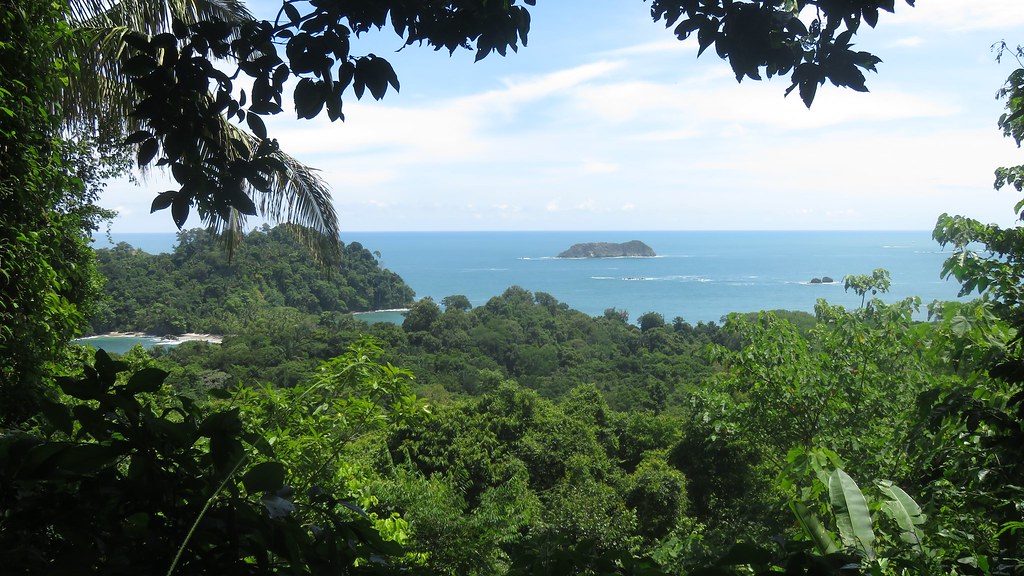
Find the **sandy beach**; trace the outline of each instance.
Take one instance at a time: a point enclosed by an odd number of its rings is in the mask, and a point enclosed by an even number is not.
[[[223,341],[223,335],[208,334],[202,333],[186,333],[176,337],[177,340],[182,341],[202,341],[212,343],[221,344]]]
[[[93,335],[81,338],[85,340],[92,338],[111,337],[153,338],[173,342],[202,341],[219,344],[223,342],[223,335],[219,335],[202,333],[186,333],[179,335],[162,335],[148,334],[140,332],[108,332],[108,333]]]

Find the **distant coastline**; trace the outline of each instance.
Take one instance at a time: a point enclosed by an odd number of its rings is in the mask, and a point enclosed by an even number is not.
[[[533,292],[545,292],[582,313],[598,317],[609,307],[629,311],[632,318],[653,310],[668,319],[680,316],[690,323],[718,321],[727,313],[776,308],[813,312],[818,298],[825,296],[831,304],[857,307],[861,298],[843,290],[842,275],[870,273],[875,268],[886,268],[892,275],[892,288],[884,297],[887,302],[915,295],[924,301],[957,299],[959,284],[938,275],[949,252],[936,244],[929,231],[580,231],[541,232],[346,232],[343,239],[381,253],[382,266],[400,275],[415,291],[417,300],[430,296],[438,304],[449,295],[465,295],[474,307],[483,305],[515,284]],[[559,259],[554,255],[575,243],[597,240],[624,242],[638,238],[657,250],[657,258]],[[175,243],[175,233],[141,233],[154,252],[169,251]],[[832,275],[836,283],[808,286],[811,278]],[[132,235],[113,233],[114,242],[135,240]],[[366,321],[375,315],[360,314],[353,318]]]
[[[391,309],[383,309],[364,311],[356,312],[352,312],[353,315],[360,315],[382,313],[392,312],[401,313],[409,312],[412,309],[408,308],[393,308]]]
[[[405,316],[409,312],[410,308],[395,308],[393,309],[385,309],[352,313],[353,317],[368,324],[389,323],[400,325],[404,322]]]
[[[192,341],[201,341],[211,343],[222,344],[224,336],[204,333],[186,333],[178,335],[161,335],[149,334],[141,332],[108,332],[106,333],[89,335],[76,338],[76,340],[86,340],[102,338],[147,338],[162,341],[167,344],[169,344]]]

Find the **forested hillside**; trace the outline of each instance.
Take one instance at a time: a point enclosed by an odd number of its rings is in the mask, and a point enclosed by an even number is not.
[[[338,314],[314,314],[298,309],[279,308],[272,314],[260,315],[226,336],[221,346],[186,343],[161,353],[191,374],[232,387],[256,379],[278,386],[291,385],[315,371],[315,367],[364,335],[371,335],[383,344],[386,360],[412,370],[417,376],[415,391],[438,400],[485,393],[510,378],[548,398],[557,399],[579,384],[596,385],[614,408],[660,411],[679,403],[688,388],[699,385],[712,371],[707,346],[717,343],[735,348],[739,342],[714,323],[692,325],[679,318],[668,324],[657,314],[642,315],[641,326],[629,323],[624,313],[614,310],[595,318],[571,309],[548,294],[511,287],[482,306],[472,309],[464,296],[454,295],[443,299],[441,306],[428,298],[414,304],[401,326],[385,323],[367,325],[350,316]],[[784,313],[789,317],[813,323],[813,316],[805,313]]]
[[[374,255],[357,243],[342,245],[321,266],[312,261],[308,251],[284,225],[273,228],[264,227],[249,232],[230,254],[215,235],[203,228],[179,232],[177,245],[172,253],[151,255],[122,243],[113,248],[96,250],[99,271],[106,279],[103,289],[102,310],[91,319],[91,332],[136,331],[162,335],[188,332],[231,333],[240,329],[241,322],[275,308],[297,309],[307,314],[342,313],[410,306],[415,293],[396,274],[380,268]]]
[[[871,296],[888,289],[886,272],[846,278],[850,289],[864,298],[854,310],[819,302],[815,316],[778,312],[731,316],[724,325],[671,322],[647,313],[632,325],[615,309],[595,318],[575,312],[548,295],[513,287],[476,309],[460,296],[417,302],[402,325],[366,325],[346,316],[325,316],[289,333],[255,323],[220,346],[189,342],[151,359],[140,348],[128,355],[131,364],[169,371],[168,385],[200,401],[210,393],[242,408],[242,417],[274,439],[276,455],[307,484],[321,486],[361,504],[380,531],[403,543],[407,555],[395,560],[404,570],[427,574],[689,574],[701,566],[724,561],[769,566],[832,561],[835,575],[843,565],[873,557],[924,575],[946,570],[951,559],[970,558],[1012,569],[1018,559],[1010,507],[985,504],[992,497],[1017,491],[1009,482],[1017,466],[999,462],[1014,441],[995,424],[1008,398],[978,367],[1005,353],[1014,333],[981,302],[933,304],[930,323],[911,319],[921,304],[913,298],[889,304]],[[860,537],[843,527],[854,519],[863,525]],[[767,545],[779,535],[792,539],[785,548]],[[973,406],[960,405],[966,395],[978,398]],[[985,573],[957,566],[958,574]]]

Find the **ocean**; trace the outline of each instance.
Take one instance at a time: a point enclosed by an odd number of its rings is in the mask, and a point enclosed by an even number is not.
[[[109,353],[115,353],[122,354],[127,352],[136,345],[140,345],[147,350],[156,347],[171,346],[179,344],[179,341],[171,340],[153,336],[104,335],[76,339],[75,342],[82,345],[87,345],[97,349],[102,349]]]
[[[777,309],[812,311],[818,298],[849,306],[859,306],[859,297],[843,292],[842,277],[852,274],[869,274],[876,268],[886,268],[891,274],[892,288],[882,299],[889,301],[916,295],[924,302],[955,299],[960,285],[940,278],[941,264],[950,253],[939,248],[926,231],[806,231],[792,232],[756,231],[633,231],[566,232],[353,232],[342,235],[345,243],[358,242],[370,251],[379,253],[381,265],[399,274],[416,292],[418,298],[431,297],[439,302],[446,295],[463,294],[477,307],[514,284],[535,292],[544,292],[589,315],[601,315],[608,307],[628,311],[632,320],[647,312],[659,312],[669,321],[679,316],[691,323],[718,321],[727,313]],[[559,259],[554,256],[573,244],[583,242],[623,242],[638,239],[654,249],[657,258]],[[174,234],[112,234],[113,242],[125,241],[151,253],[171,250],[177,238]],[[833,277],[835,284],[811,284],[812,278]],[[109,246],[108,239],[100,237],[94,245],[98,248]]]

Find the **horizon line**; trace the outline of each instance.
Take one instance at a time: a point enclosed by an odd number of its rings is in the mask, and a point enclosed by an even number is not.
[[[809,229],[798,228],[786,229],[743,229],[739,228],[731,229],[702,228],[702,229],[548,229],[455,229],[447,230],[427,229],[411,230],[407,229],[395,230],[342,230],[340,234],[385,233],[389,234],[406,233],[628,233],[661,233],[712,232],[716,233],[743,232],[769,233],[784,232],[924,232],[932,233],[932,229],[867,228]],[[198,227],[179,231],[110,231],[109,235],[122,234],[176,234],[202,228]],[[108,232],[90,235],[94,239],[108,234]],[[245,232],[249,232],[259,229],[255,227]]]

